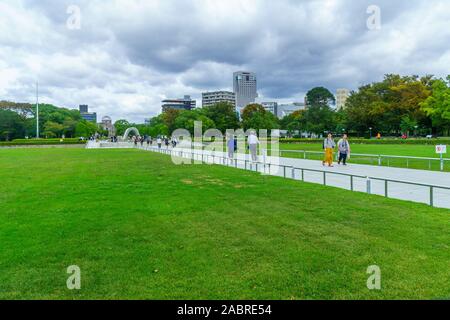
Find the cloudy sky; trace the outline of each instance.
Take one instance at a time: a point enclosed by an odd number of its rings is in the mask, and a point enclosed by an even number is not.
[[[97,111],[100,117],[104,115],[140,122],[159,113],[161,99],[191,94],[201,106],[201,91],[232,88],[232,72],[240,70],[253,71],[258,74],[260,100],[287,102],[302,100],[306,91],[315,86],[325,86],[334,91],[341,87],[356,89],[359,85],[379,80],[387,73],[414,74],[432,74],[442,77],[450,73],[450,1],[446,0],[276,0],[38,0],[0,0],[0,100],[34,102],[34,83],[39,79],[42,101],[74,109],[80,104],[89,104],[92,111]],[[378,21],[371,10],[371,4],[380,7],[380,28],[376,28]]]

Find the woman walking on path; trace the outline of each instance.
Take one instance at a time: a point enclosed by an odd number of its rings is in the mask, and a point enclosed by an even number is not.
[[[340,165],[342,161],[344,166],[348,165],[346,163],[346,162],[350,157],[350,151],[351,153],[350,145],[348,141],[348,137],[347,134],[344,134],[342,140],[341,138],[338,142],[339,158],[338,164]]]
[[[333,167],[333,152],[336,145],[334,141],[331,133],[329,133],[327,138],[325,139],[323,144],[323,148],[325,151],[325,157],[323,162],[323,166],[325,166],[325,164],[328,164],[329,167]]]

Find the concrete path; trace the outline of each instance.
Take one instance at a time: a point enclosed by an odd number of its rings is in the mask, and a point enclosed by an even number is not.
[[[276,176],[285,176],[289,178],[313,183],[324,184],[324,175],[326,185],[350,190],[353,182],[353,191],[367,192],[367,177],[370,177],[370,193],[386,196],[386,184],[388,197],[392,198],[430,204],[431,190],[430,186],[433,186],[432,190],[433,204],[436,207],[446,208],[450,209],[450,173],[409,169],[352,164],[345,166],[336,165],[331,168],[322,166],[321,161],[307,160],[292,158],[258,157],[260,164],[252,163],[248,155],[240,154],[236,155],[237,162],[229,160],[225,162],[226,153],[216,152],[203,151],[204,160],[209,162],[224,165],[224,164],[242,169],[252,170]],[[183,157],[191,158],[191,149],[178,149],[178,156],[183,150]],[[201,160],[202,150],[194,150],[196,159]],[[158,151],[157,147],[151,147],[149,151]],[[143,151],[148,149],[144,146]],[[385,181],[392,180],[401,182]],[[291,165],[297,169],[290,168]]]

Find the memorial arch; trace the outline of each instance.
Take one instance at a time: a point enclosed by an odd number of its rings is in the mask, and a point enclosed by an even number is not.
[[[128,128],[125,132],[122,139],[124,140],[122,141],[126,141],[127,140],[130,133],[134,133],[136,136],[140,136],[139,130],[137,128],[133,127],[132,128]]]

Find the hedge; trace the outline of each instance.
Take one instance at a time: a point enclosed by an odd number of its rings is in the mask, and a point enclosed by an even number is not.
[[[443,138],[439,139],[349,139],[350,142],[354,144],[404,144],[427,145],[434,145],[445,144],[450,145],[450,138]],[[301,144],[319,144],[323,142],[323,139],[308,139],[293,138],[289,139],[280,139],[280,143]]]
[[[80,141],[80,140],[76,138],[71,138],[73,139],[63,139],[62,143],[59,139],[17,139],[12,141],[0,142],[0,147],[3,146],[23,146],[44,145],[69,145],[84,144],[87,142],[85,141]]]

